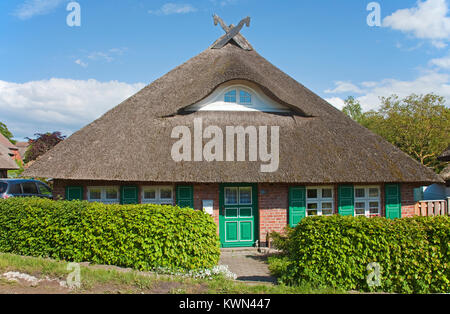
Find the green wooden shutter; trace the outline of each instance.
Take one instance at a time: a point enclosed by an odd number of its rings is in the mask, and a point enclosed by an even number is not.
[[[387,184],[385,187],[385,198],[386,218],[390,219],[401,218],[401,203],[400,184]]]
[[[83,200],[84,198],[84,192],[83,187],[79,186],[67,186],[66,189],[66,200],[70,200],[68,201],[75,200]]]
[[[289,225],[294,228],[306,215],[306,187],[290,187],[289,192]]]
[[[354,189],[353,185],[340,185],[338,189],[338,200],[339,214],[343,216],[354,216]]]
[[[188,207],[194,209],[193,188],[193,186],[189,185],[187,186],[177,186],[176,191],[176,202],[179,207],[183,208]]]
[[[138,196],[138,187],[136,186],[122,186],[121,189],[121,204],[137,204],[139,203]]]

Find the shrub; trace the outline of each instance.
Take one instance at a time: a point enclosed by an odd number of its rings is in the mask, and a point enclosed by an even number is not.
[[[449,271],[450,217],[421,217],[390,220],[383,218],[375,218],[331,216],[333,217],[313,217],[305,219],[284,238],[281,242],[284,255],[270,259],[272,272],[278,276],[281,282],[292,285],[300,285],[308,283],[318,286],[329,286],[345,290],[378,291],[405,293],[423,293],[450,292]],[[367,265],[374,262],[379,264],[381,277],[380,286],[369,286],[367,278],[372,271]]]
[[[216,230],[216,225],[211,217],[205,213],[187,208],[156,205],[107,205],[82,201],[56,201],[34,198],[12,198],[0,201],[0,251],[22,255],[41,257],[48,257],[79,262],[86,261],[94,263],[136,268],[142,270],[149,270],[159,267],[190,270],[210,268],[216,265],[220,256],[219,241]]]

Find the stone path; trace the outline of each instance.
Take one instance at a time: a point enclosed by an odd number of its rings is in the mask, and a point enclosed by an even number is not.
[[[254,249],[221,249],[221,255],[219,264],[228,266],[230,271],[234,273],[238,276],[237,280],[242,281],[269,283],[275,284],[277,281],[275,277],[271,276],[270,272],[268,268],[267,259],[266,255],[258,252]]]

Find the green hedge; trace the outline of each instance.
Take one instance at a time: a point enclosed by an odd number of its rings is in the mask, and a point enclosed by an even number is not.
[[[196,269],[209,268],[217,264],[220,254],[217,226],[209,215],[192,209],[157,205],[108,205],[76,201],[56,201],[34,198],[12,198],[7,200],[0,200],[0,251],[22,255],[55,258],[79,262],[86,261],[96,263],[147,270],[159,267],[182,269]]]
[[[283,250],[284,254],[270,260],[270,267],[283,283],[294,285],[308,283],[319,286],[328,286],[348,290],[397,292],[402,293],[423,293],[450,292],[449,271],[450,217],[422,217],[391,220],[383,218],[376,218],[331,216],[333,217],[317,217],[304,219],[295,229],[288,230],[286,235],[273,234],[275,244]],[[367,276],[374,271],[367,269],[368,263],[377,262],[381,267],[380,286],[369,286]]]

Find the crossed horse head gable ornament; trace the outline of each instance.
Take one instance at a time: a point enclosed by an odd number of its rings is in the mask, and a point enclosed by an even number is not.
[[[222,36],[217,42],[213,44],[212,49],[220,49],[224,47],[228,43],[233,40],[243,49],[248,50],[252,50],[251,46],[247,41],[240,33],[240,32],[244,26],[250,27],[250,22],[251,20],[249,16],[240,21],[236,27],[232,23],[229,27],[218,15],[213,15],[214,21],[214,25],[216,26],[219,24],[226,33],[226,35]]]

